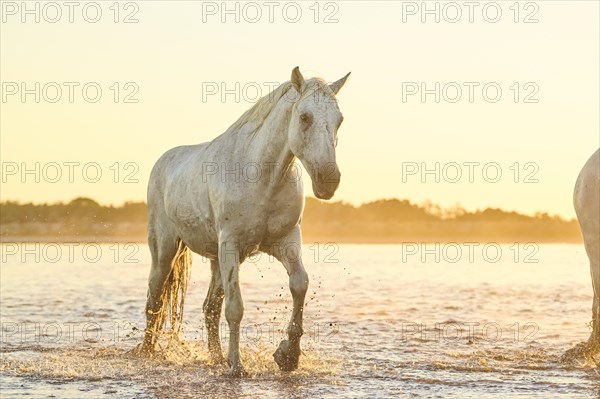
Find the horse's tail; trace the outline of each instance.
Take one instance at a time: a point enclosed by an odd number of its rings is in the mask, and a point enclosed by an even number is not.
[[[169,315],[170,329],[170,338],[178,338],[183,322],[185,296],[191,275],[192,254],[188,247],[180,240],[178,240],[178,249],[171,263],[171,270],[164,287],[160,303],[162,304],[158,314],[157,325],[159,329],[163,328],[167,318],[167,314]]]

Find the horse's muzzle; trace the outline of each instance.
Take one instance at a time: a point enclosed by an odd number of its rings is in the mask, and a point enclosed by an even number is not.
[[[313,177],[312,182],[312,186],[314,195],[319,199],[328,200],[332,198],[340,184],[341,176],[340,170],[336,168],[332,171],[327,171],[324,173],[317,171]]]

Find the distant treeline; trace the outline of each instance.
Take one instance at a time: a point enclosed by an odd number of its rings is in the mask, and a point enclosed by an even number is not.
[[[443,241],[447,242],[580,242],[581,238],[577,221],[541,213],[531,216],[489,208],[482,211],[469,212],[459,207],[444,209],[430,203],[418,205],[405,200],[389,199],[370,202],[357,207],[343,202],[323,202],[307,197],[305,210],[302,219],[302,228],[305,241],[330,242],[379,243]],[[0,203],[0,236],[3,241],[146,241],[147,208],[145,202],[128,202],[119,207],[101,205],[89,198],[78,198],[68,203],[46,204],[19,203],[10,201]]]

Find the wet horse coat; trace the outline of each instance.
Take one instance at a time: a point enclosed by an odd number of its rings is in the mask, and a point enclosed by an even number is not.
[[[152,256],[147,305],[147,327],[142,349],[150,353],[155,348],[157,333],[163,327],[166,302],[183,301],[186,286],[177,286],[176,281],[187,282],[188,264],[174,262],[182,252],[190,250],[210,259],[212,276],[204,307],[210,353],[215,361],[223,361],[219,336],[219,322],[223,300],[230,334],[227,358],[231,375],[238,376],[244,373],[239,350],[240,325],[244,310],[239,281],[239,268],[244,259],[257,251],[269,253],[282,262],[289,276],[289,285],[293,300],[292,316],[288,328],[288,340],[282,341],[274,356],[281,369],[287,371],[297,368],[302,334],[302,314],[308,283],[308,275],[302,263],[300,219],[304,205],[304,191],[301,178],[290,178],[297,158],[310,175],[315,196],[322,199],[330,199],[338,187],[341,177],[336,161],[337,131],[343,119],[335,97],[349,75],[330,85],[317,78],[305,80],[296,67],[292,72],[292,79],[261,99],[245,113],[224,133],[208,143],[172,148],[158,160],[151,173],[148,189],[148,241]],[[171,304],[172,320],[182,317],[183,303]]]
[[[592,308],[592,332],[588,342],[590,348],[595,349],[600,349],[600,150],[597,150],[590,158],[584,166],[579,175],[575,187],[573,201],[574,199],[574,206],[581,229],[584,241],[585,248],[589,259],[594,296]]]

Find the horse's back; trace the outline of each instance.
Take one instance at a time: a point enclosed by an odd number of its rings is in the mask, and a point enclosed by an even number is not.
[[[215,254],[207,253],[207,244],[215,241],[214,217],[209,199],[209,181],[203,177],[202,165],[209,156],[206,151],[210,143],[175,147],[164,153],[157,161],[152,170],[148,187],[148,203],[149,229],[158,229],[162,231],[168,231],[184,241],[194,252],[210,257]]]
[[[574,197],[574,205],[577,216],[582,232],[587,253],[592,263],[600,264],[600,160],[600,150],[597,150],[590,158],[585,165],[580,173],[575,186]]]
[[[191,195],[199,193],[193,193],[189,191],[189,182],[193,181],[197,172],[195,165],[198,159],[202,154],[209,143],[203,143],[196,145],[178,146],[167,151],[158,159],[153,168],[150,177],[148,185],[147,198],[149,213],[150,222],[162,223],[166,222],[165,217],[173,220],[173,213],[179,208],[189,208],[193,199]]]
[[[209,143],[201,143],[203,144],[178,146],[170,149],[161,155],[154,165],[150,175],[148,186],[148,200],[150,201],[154,194],[164,194],[165,189],[171,179],[178,174],[178,171],[185,170],[185,166],[202,153]]]

